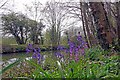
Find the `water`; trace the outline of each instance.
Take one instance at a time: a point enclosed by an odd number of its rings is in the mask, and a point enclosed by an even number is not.
[[[7,54],[2,54],[2,61],[6,61],[13,58],[22,58],[31,57],[33,53],[11,53]],[[55,52],[49,51],[43,51],[45,52],[41,52],[40,54],[45,55],[51,55]]]
[[[26,60],[29,60],[32,59],[32,55],[33,53],[9,53],[9,54],[2,54],[2,60],[0,61],[0,66],[6,67],[8,65],[15,62],[14,62],[20,58],[20,59],[23,59],[24,61],[21,62],[24,62],[26,58]],[[58,59],[55,57],[54,52],[50,51],[41,52],[40,54],[42,54],[43,55],[43,58],[44,60],[41,61],[41,62],[43,65],[46,64],[46,62],[47,62],[47,64],[52,63],[50,61],[56,61]],[[60,62],[64,62],[64,59],[63,58],[60,59]],[[46,61],[47,60],[47,61]]]
[[[17,58],[26,59],[27,60],[32,59],[32,53],[10,53],[8,54],[2,54],[2,60],[0,60],[0,67],[4,62],[5,64],[3,65],[7,66],[7,65],[12,63],[16,61],[17,60],[19,59]],[[44,57],[45,59],[46,57],[46,56],[50,55],[49,56],[53,53],[49,51],[50,52],[45,51],[47,52],[41,52],[41,53]]]
[[[32,56],[32,53],[27,54],[25,53],[11,53],[7,54],[2,54],[2,61],[6,61],[13,58],[23,58]]]

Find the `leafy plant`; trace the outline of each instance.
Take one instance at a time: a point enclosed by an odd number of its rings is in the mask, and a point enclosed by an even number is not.
[[[20,63],[21,59],[19,59],[14,62],[10,64],[1,70],[0,71],[0,76],[2,74],[9,69],[16,65]]]

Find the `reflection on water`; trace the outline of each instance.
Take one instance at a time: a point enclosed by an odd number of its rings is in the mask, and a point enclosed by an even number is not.
[[[10,53],[8,54],[2,54],[2,61],[6,61],[14,58],[22,58],[31,57],[32,55],[32,53],[27,54],[25,53]]]
[[[3,54],[2,57],[2,61],[0,63],[0,67],[1,65],[5,67],[6,66],[12,63],[13,63],[20,58],[21,59],[28,60],[32,59],[32,53],[12,53],[8,54]],[[40,62],[43,64],[45,64],[46,59],[49,58],[54,61],[55,59],[56,61],[56,58],[54,54],[56,52],[52,51],[45,51],[47,52],[42,52],[39,54],[43,55],[43,60]],[[60,62],[64,62],[64,58],[62,58],[61,57]]]
[[[28,57],[24,59],[29,60],[33,58],[31,57]]]
[[[10,64],[16,61],[17,60],[19,60],[17,58],[13,58],[9,60],[8,59],[7,63]]]
[[[0,61],[0,67],[3,63],[3,61]]]
[[[17,59],[18,61],[18,58],[29,60],[32,59],[32,53],[27,53],[29,54],[23,53],[12,53],[8,54],[3,54],[2,57],[2,61],[0,61],[0,67],[1,65],[6,66],[16,61]],[[46,59],[46,56],[47,58],[49,54],[49,57],[53,55],[51,54],[54,52],[49,52],[51,51],[47,52],[41,52],[41,54],[42,54],[44,59]],[[44,63],[46,61],[41,62]]]

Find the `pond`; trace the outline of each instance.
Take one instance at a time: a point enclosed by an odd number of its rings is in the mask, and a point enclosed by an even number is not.
[[[23,52],[25,53],[14,53],[4,54],[0,55],[1,57],[2,55],[2,60],[0,60],[0,65],[1,65],[5,62],[7,62],[11,63],[18,59],[19,58],[24,59],[25,58],[27,59],[33,56],[31,55],[34,53],[27,53]],[[40,53],[43,55],[45,56],[43,57],[48,56],[49,56],[49,57],[53,55],[54,52],[50,51],[45,51]],[[11,62],[9,62],[9,61],[10,61]]]
[[[6,61],[13,58],[24,58],[32,56],[32,53],[27,54],[25,53],[11,53],[7,54],[2,54],[2,61]]]

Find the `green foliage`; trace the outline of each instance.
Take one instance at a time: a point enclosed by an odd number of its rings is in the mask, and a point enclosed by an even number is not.
[[[97,60],[97,61],[101,59],[99,58],[104,58],[103,55],[104,54],[105,56],[106,52],[107,51],[105,51],[98,46],[96,47],[94,47],[87,50],[85,56],[86,58],[90,58],[88,59],[95,61],[93,60]]]
[[[88,79],[101,79],[116,78],[115,80],[119,78],[119,56],[115,55],[111,56],[108,56],[109,52],[107,51],[105,51],[98,47],[94,48],[92,48],[88,50],[85,51],[87,52],[85,56],[81,56],[79,57],[79,61],[77,62],[73,60],[68,60],[68,62],[66,57],[64,60],[64,62],[62,62],[58,59],[56,59],[53,55],[49,53],[46,58],[44,62],[45,63],[41,62],[41,64],[36,63],[36,61],[32,60],[27,60],[26,62],[30,64],[30,66],[34,67],[31,69],[30,70],[30,75],[24,75],[28,73],[26,73],[23,75],[20,76],[24,77],[22,76],[36,79],[39,78],[71,78]],[[25,68],[27,71],[28,69]],[[24,67],[22,68],[24,69]]]
[[[61,39],[61,43],[60,41],[61,45],[68,46],[68,42],[67,39],[68,41],[67,36],[62,36]]]
[[[13,44],[17,44],[15,39],[10,37],[8,38],[4,38],[0,39],[2,40],[2,45],[8,45]]]
[[[64,74],[63,71],[62,67],[59,61],[57,61],[58,67],[59,72],[61,76],[61,78],[65,78],[63,74]]]
[[[50,46],[51,42],[51,37],[50,30],[46,30],[46,33],[44,35],[44,45],[49,46]]]
[[[33,72],[34,76],[34,78],[73,78],[88,79],[101,79],[99,78],[103,79],[107,77],[107,78],[111,77],[112,78],[117,78],[118,76],[118,74],[116,73],[111,73],[110,71],[114,72],[113,71],[113,69],[109,70],[110,67],[113,67],[117,65],[113,63],[113,62],[105,64],[104,63],[102,64],[98,62],[93,61],[89,61],[85,59],[81,58],[79,61],[79,62],[76,63],[75,61],[70,61],[70,63],[69,64],[65,66],[64,64],[62,65],[58,60],[57,63],[58,65],[56,67],[52,72],[50,68],[50,70],[43,70],[41,66],[39,64],[35,64],[33,61],[33,64],[30,60],[30,63],[32,63],[32,65],[36,66],[36,70]],[[117,67],[116,71],[118,69]]]
[[[9,69],[14,66],[18,64],[21,60],[19,59],[14,62],[10,64],[1,70],[0,71],[0,76],[2,74]]]
[[[41,71],[41,75],[42,73],[45,77],[50,78],[50,74],[49,76],[48,73],[41,68],[40,65],[36,64],[35,62],[31,61],[28,60],[29,63],[36,67],[37,71],[35,71],[35,78],[38,77],[36,78],[41,78],[43,76],[39,75],[37,77],[37,72],[38,70],[40,74]],[[33,77],[34,77],[34,76],[33,75]]]
[[[2,18],[2,22],[3,28],[2,29],[4,33],[4,35],[9,34],[14,36],[16,40],[16,42],[19,44],[23,44],[27,42],[25,42],[27,38],[28,37],[23,35],[27,35],[29,30],[29,27],[27,21],[28,23],[28,21],[27,17],[22,14],[18,14],[13,12],[5,15],[2,15],[1,20]]]

